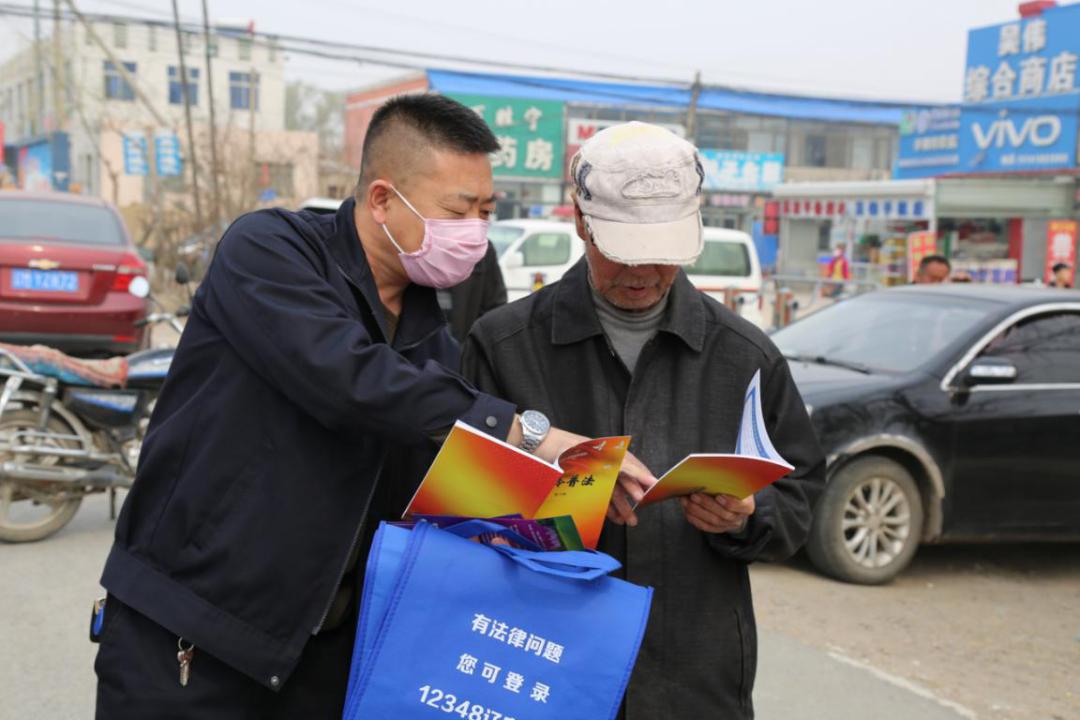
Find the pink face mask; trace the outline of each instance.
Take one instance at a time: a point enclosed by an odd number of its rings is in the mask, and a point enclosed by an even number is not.
[[[408,208],[424,222],[425,230],[421,248],[413,253],[405,253],[384,224],[382,228],[398,252],[407,276],[413,283],[434,288],[448,288],[459,284],[469,277],[477,263],[484,257],[488,246],[487,233],[489,224],[487,220],[473,219],[456,219],[452,220],[424,218],[406,198],[395,188],[391,187]]]

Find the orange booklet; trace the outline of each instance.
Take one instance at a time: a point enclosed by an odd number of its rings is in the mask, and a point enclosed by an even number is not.
[[[555,466],[463,423],[457,422],[403,515],[446,515],[485,518],[516,515],[531,519],[572,515],[584,546],[595,549],[623,458],[629,445],[629,437],[601,438],[584,442],[564,452]]]
[[[794,469],[773,447],[764,423],[760,399],[761,387],[760,371],[755,374],[746,391],[742,418],[734,454],[694,454],[687,457],[662,476],[646,494],[638,506],[643,506],[678,496],[701,492],[713,495],[724,494],[744,499],[785,476]]]

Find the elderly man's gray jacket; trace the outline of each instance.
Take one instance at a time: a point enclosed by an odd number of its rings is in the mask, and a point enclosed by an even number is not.
[[[812,508],[824,485],[825,464],[807,414],[784,358],[763,332],[693,287],[681,270],[676,279],[659,333],[644,348],[632,376],[611,349],[597,317],[589,287],[587,264],[583,258],[563,279],[522,300],[489,313],[475,325],[464,347],[463,372],[480,389],[516,404],[519,410],[535,409],[547,414],[555,426],[591,437],[632,434],[632,451],[658,476],[692,452],[729,453],[734,451],[745,391],[755,372],[761,370],[763,410],[768,431],[777,450],[796,468],[792,474],[756,495],[757,509],[741,536],[708,535],[689,525],[677,500],[643,508],[638,528],[605,525],[599,548],[623,561],[626,580],[656,588],[653,610],[624,706],[628,720],[715,718],[730,720],[754,717],[751,696],[756,669],[757,643],[747,563],[788,558],[804,544],[811,522]]]

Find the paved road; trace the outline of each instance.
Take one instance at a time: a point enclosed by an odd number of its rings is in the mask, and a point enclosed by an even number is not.
[[[50,720],[78,720],[92,717],[94,678],[92,668],[95,647],[86,640],[90,603],[100,592],[97,580],[112,537],[113,522],[109,521],[104,497],[87,499],[73,522],[62,532],[46,541],[27,545],[0,545],[3,579],[0,588],[0,650],[0,719],[46,718]],[[883,720],[956,720],[965,716],[878,676],[820,648],[801,643],[784,634],[763,630],[757,701],[761,720],[862,720],[868,716]]]

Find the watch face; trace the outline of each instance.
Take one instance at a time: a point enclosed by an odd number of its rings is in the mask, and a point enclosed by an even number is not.
[[[523,425],[528,432],[533,435],[544,435],[550,430],[550,422],[546,416],[539,412],[535,411],[527,411],[522,414],[521,419]]]

